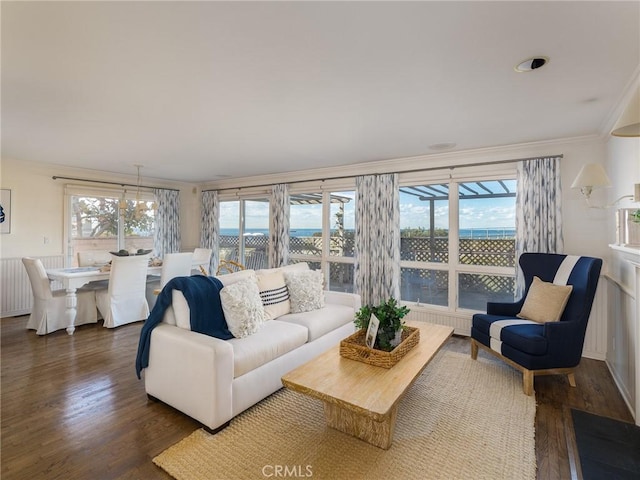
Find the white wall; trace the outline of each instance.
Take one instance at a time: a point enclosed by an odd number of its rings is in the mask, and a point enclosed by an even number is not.
[[[606,358],[607,364],[623,396],[636,420],[636,424],[640,424],[640,304],[637,270],[632,262],[640,263],[640,250],[629,249],[625,250],[611,248],[608,253],[608,292],[607,353]],[[612,202],[621,196],[633,194],[633,185],[640,182],[640,138],[627,138],[611,137],[607,144],[606,169],[613,185],[608,194],[608,201]],[[608,241],[611,245],[616,242],[615,231],[615,208],[607,209]],[[618,205],[622,208],[640,208],[640,204],[625,200]]]
[[[64,187],[66,183],[79,183],[65,180],[52,180],[53,175],[131,183],[136,184],[136,176],[126,177],[91,170],[71,169],[3,158],[0,168],[0,188],[11,190],[11,233],[0,235],[0,258],[10,258],[28,256],[48,256],[64,254]],[[199,244],[200,205],[200,192],[193,193],[194,186],[182,183],[159,181],[143,177],[143,184],[180,189],[180,194],[182,250],[191,250]]]

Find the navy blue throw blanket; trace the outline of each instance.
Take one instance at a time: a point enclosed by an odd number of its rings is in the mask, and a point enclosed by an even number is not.
[[[222,308],[220,297],[220,290],[224,287],[217,278],[199,275],[189,277],[177,277],[170,280],[165,286],[159,295],[153,309],[141,330],[136,360],[136,376],[141,379],[141,371],[148,366],[151,334],[152,330],[162,321],[165,311],[172,304],[172,290],[178,290],[182,292],[190,308],[190,330],[226,340],[235,337],[229,332]]]

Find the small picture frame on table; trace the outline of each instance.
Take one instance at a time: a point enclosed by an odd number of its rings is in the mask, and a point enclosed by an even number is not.
[[[365,343],[367,347],[373,349],[374,347],[380,322],[378,318],[372,313],[369,323],[367,331],[365,337]]]

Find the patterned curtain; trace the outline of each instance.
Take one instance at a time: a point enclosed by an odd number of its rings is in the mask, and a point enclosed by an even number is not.
[[[163,189],[154,189],[154,193],[157,206],[157,210],[155,218],[156,228],[154,240],[154,246],[155,254],[161,258],[167,253],[179,252],[181,240],[180,233],[180,221],[179,214],[180,210],[179,195],[179,191]]]
[[[201,219],[200,244],[201,248],[208,248],[212,249],[212,253],[211,260],[209,265],[208,272],[215,272],[219,263],[219,204],[217,191],[202,191]]]
[[[289,205],[290,201],[288,188],[288,184],[278,184],[273,186],[270,202],[270,228],[269,265],[272,269],[288,264],[289,252],[289,214],[290,210]]]
[[[360,176],[356,178],[355,247],[355,291],[361,295],[363,305],[376,305],[392,296],[399,300],[400,254],[399,197],[398,174],[393,174]]]
[[[543,157],[519,162],[517,166],[516,219],[516,260],[523,252],[563,253],[562,215],[561,198],[560,157]],[[516,297],[520,298],[524,291],[524,279],[518,269],[516,289]]]

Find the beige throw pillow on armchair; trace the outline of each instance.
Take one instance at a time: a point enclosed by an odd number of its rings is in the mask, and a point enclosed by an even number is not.
[[[570,296],[573,287],[570,285],[556,285],[552,283],[542,281],[539,277],[535,276],[530,287],[521,310],[517,317],[542,323],[549,322],[559,321]]]

